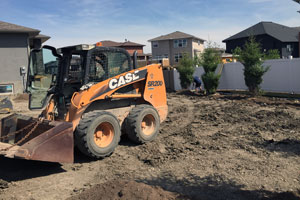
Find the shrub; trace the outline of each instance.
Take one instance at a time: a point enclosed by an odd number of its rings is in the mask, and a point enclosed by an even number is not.
[[[254,37],[250,37],[242,49],[238,47],[234,50],[234,57],[244,65],[244,77],[245,83],[249,90],[249,91],[252,95],[256,95],[259,94],[260,89],[260,85],[263,81],[262,76],[268,71],[269,67],[263,67],[262,65],[263,61],[266,57],[262,52],[261,50],[260,43],[256,42]]]
[[[219,53],[215,48],[209,47],[205,49],[203,54],[201,56],[201,64],[203,67],[205,72],[202,76],[202,78],[206,92],[207,94],[211,94],[215,93],[217,88],[218,88],[220,76],[221,75],[215,74],[215,71],[220,63],[221,63],[221,59]]]
[[[215,72],[208,72],[204,74],[203,73],[202,78],[207,94],[214,94],[216,91],[219,84],[219,80],[221,75],[215,74]]]
[[[275,59],[280,59],[280,54],[278,50],[279,49],[270,49],[264,56],[264,60]]]
[[[195,68],[194,62],[192,58],[191,59],[187,53],[184,53],[182,58],[179,60],[178,71],[180,75],[180,83],[182,88],[185,89],[189,88],[189,87],[193,81],[193,75]]]

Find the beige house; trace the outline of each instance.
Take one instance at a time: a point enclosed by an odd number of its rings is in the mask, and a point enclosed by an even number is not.
[[[192,57],[196,55],[198,55],[203,52],[204,48],[204,40],[195,36],[178,31],[165,35],[159,36],[148,41],[151,42],[152,56],[152,60],[156,60],[161,62],[164,58],[170,59],[169,60],[171,66],[177,65],[179,61],[182,57],[183,53],[186,53]]]

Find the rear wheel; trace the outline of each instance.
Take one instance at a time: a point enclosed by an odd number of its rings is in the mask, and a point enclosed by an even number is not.
[[[77,146],[82,153],[91,157],[98,158],[102,158],[111,155],[114,150],[118,144],[120,140],[120,134],[121,134],[119,122],[115,116],[108,112],[102,111],[95,111],[84,114],[75,132],[75,138]]]
[[[126,120],[126,132],[131,140],[137,143],[145,143],[154,140],[158,133],[160,125],[160,121],[159,116],[157,111],[153,106],[147,105],[139,105],[135,107],[134,107],[129,114]]]

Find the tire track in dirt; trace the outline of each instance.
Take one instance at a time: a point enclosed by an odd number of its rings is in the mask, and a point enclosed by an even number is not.
[[[169,135],[173,135],[181,131],[187,126],[191,124],[194,119],[195,115],[195,110],[194,112],[195,107],[195,103],[191,99],[185,98],[180,98],[180,95],[179,97],[173,98],[172,103],[170,103],[169,108],[171,108],[169,111],[168,116],[166,120],[161,126],[161,134],[163,134],[163,137],[168,137]],[[176,102],[176,104],[173,103]]]
[[[28,162],[28,167],[24,167],[25,161],[15,161],[10,164],[7,160],[2,160],[0,168],[0,179],[7,181],[2,184],[4,188],[0,195],[0,199],[64,199],[101,183],[112,183],[108,181],[133,180],[152,185],[159,185],[164,189],[193,197],[197,199],[259,199],[263,197],[275,197],[283,192],[285,199],[299,195],[290,192],[299,189],[300,179],[299,173],[300,139],[300,118],[299,107],[286,107],[290,101],[281,103],[279,107],[273,99],[260,99],[253,101],[243,97],[233,98],[219,96],[213,97],[174,94],[168,94],[169,113],[166,122],[162,123],[159,135],[154,141],[141,145],[135,145],[129,141],[123,140],[112,156],[102,160],[95,161],[84,158],[78,159],[76,164],[46,167],[48,164],[40,164]],[[10,178],[17,177],[15,181]],[[7,167],[3,167],[6,162]]]

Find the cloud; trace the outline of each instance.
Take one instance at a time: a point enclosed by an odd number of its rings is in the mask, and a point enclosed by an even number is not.
[[[58,47],[83,43],[94,43],[101,40],[109,40],[122,41],[126,38],[134,42],[142,43],[147,45],[145,48],[146,52],[150,52],[150,45],[147,41],[152,38],[175,31],[182,31],[199,37],[207,40],[209,39],[224,47],[222,40],[243,30],[261,21],[271,21],[291,26],[299,26],[299,14],[295,11],[299,10],[296,3],[292,1],[272,0],[248,0],[244,1],[236,0],[219,1],[215,0],[192,0],[188,1],[180,0],[163,0],[159,1],[147,0],[141,1],[133,0],[129,1],[123,0],[68,0],[62,1],[54,0],[50,2],[42,0],[34,0],[29,2],[2,0],[0,7],[0,16],[2,20],[42,30],[42,33],[52,37],[47,43]]]

